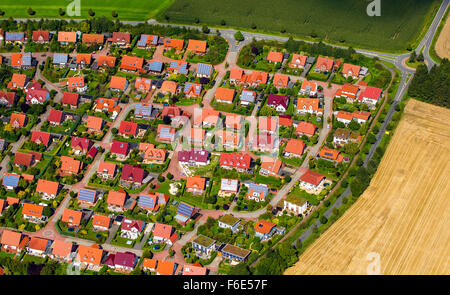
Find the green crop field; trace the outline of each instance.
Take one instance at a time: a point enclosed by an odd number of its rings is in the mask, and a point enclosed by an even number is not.
[[[403,50],[410,44],[415,46],[418,38],[424,31],[424,26],[430,22],[440,4],[439,0],[381,0],[381,16],[369,17],[365,11],[369,1],[363,0],[231,0],[224,1],[197,0],[177,0],[163,13],[159,15],[159,20],[164,21],[187,24],[197,22],[221,27],[223,20],[226,26],[248,29],[256,26],[256,31],[265,31],[280,34],[281,31],[303,37],[315,35],[319,38],[337,43],[344,42],[351,45],[392,51]]]
[[[80,0],[81,12],[81,16],[73,16],[73,18],[85,18],[89,17],[88,10],[91,9],[95,12],[95,16],[105,16],[112,19],[112,11],[119,13],[117,18],[121,20],[144,21],[156,16],[160,12],[166,9],[175,0]],[[1,17],[6,18],[11,16],[15,18],[61,18],[57,11],[61,8],[65,11],[68,4],[72,2],[71,0],[19,0],[0,0],[0,9],[6,13]],[[30,7],[35,11],[35,15],[29,15],[26,10]],[[66,13],[62,18],[68,18]]]

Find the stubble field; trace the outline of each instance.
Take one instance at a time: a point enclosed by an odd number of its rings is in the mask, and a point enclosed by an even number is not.
[[[388,275],[427,274],[450,274],[450,121],[450,110],[410,99],[406,107],[404,116],[393,137],[378,169],[369,187],[353,206],[301,255],[297,264],[287,270],[285,274],[367,274],[368,269],[375,269],[373,257],[379,255],[380,274]]]
[[[448,16],[445,24],[440,34],[435,46],[435,50],[439,57],[443,58],[447,58],[450,59],[450,19]]]

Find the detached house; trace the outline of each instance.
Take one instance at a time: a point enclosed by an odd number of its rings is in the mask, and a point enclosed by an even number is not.
[[[125,164],[122,169],[122,173],[120,179],[120,184],[126,187],[130,187],[135,188],[141,186],[144,178],[145,172],[145,170],[141,168],[132,166],[128,164]]]
[[[48,122],[53,126],[57,126],[61,125],[64,116],[62,111],[53,109],[51,109],[48,118]]]
[[[235,114],[227,114],[225,120],[225,125],[227,129],[238,130],[240,130],[242,126],[243,118],[242,116]]]
[[[345,124],[346,125],[348,125],[353,119],[353,114],[345,111],[338,111],[336,114],[336,120]]]
[[[88,88],[88,85],[85,83],[84,76],[77,76],[75,77],[69,77],[67,81],[67,86],[69,91],[73,91],[77,92],[82,93],[86,92]]]
[[[85,54],[77,53],[76,58],[76,64],[81,68],[83,68],[91,64],[92,58],[91,54]]]
[[[184,91],[183,91],[186,97],[200,97],[202,93],[202,85],[197,83],[186,82],[184,87]]]
[[[27,76],[24,74],[13,73],[11,81],[8,84],[8,88],[11,89],[22,89],[25,87],[27,80]]]
[[[59,67],[65,67],[68,63],[69,58],[68,54],[60,53],[54,53],[53,56],[53,65]]]
[[[135,90],[142,92],[148,92],[152,90],[152,80],[147,78],[136,77],[134,86]]]
[[[104,35],[102,34],[82,34],[82,43],[91,45],[94,44],[98,44],[100,45],[104,43]]]
[[[334,63],[335,62],[331,59],[322,57],[318,57],[317,60],[316,64],[313,71],[316,72],[320,73],[321,72],[327,73],[331,71],[333,67]]]
[[[32,34],[32,41],[38,43],[48,43],[50,39],[50,35],[49,31],[33,31]]]
[[[356,110],[352,112],[353,120],[354,120],[360,124],[362,124],[366,123],[369,119],[371,115],[371,113],[367,111],[358,111]]]
[[[292,68],[304,68],[306,64],[307,56],[298,54],[294,54],[293,53],[291,62],[289,63],[289,67]]]
[[[355,65],[346,63],[344,63],[342,71],[342,73],[345,78],[352,77],[353,79],[357,79],[358,78],[361,67],[359,65]]]
[[[150,194],[148,195],[141,195],[139,196],[138,205],[141,208],[148,211],[154,211],[152,212],[158,211],[159,207],[159,204],[158,195],[154,194]]]
[[[111,219],[110,217],[98,214],[95,214],[93,217],[92,221],[92,225],[95,230],[104,231],[105,231],[109,230],[111,223]]]
[[[371,108],[375,108],[376,104],[380,99],[382,95],[382,89],[374,87],[367,86],[365,90],[361,93],[358,99],[359,102],[367,105]]]
[[[74,175],[78,175],[82,167],[82,162],[78,160],[76,160],[70,157],[65,156],[61,156],[61,165],[60,169],[61,173],[67,176]]]
[[[32,68],[32,57],[31,53],[12,53],[11,56],[11,67],[15,68],[30,69]]]
[[[175,135],[176,131],[175,128],[170,127],[172,126],[166,125],[160,124],[159,126],[158,124],[157,136],[156,140],[160,142],[167,143],[172,143],[175,139]]]
[[[276,231],[276,224],[273,223],[265,220],[259,220],[254,226],[255,232],[255,236],[261,239],[262,240],[267,240],[271,238]]]
[[[90,149],[92,145],[92,141],[89,139],[82,137],[73,137],[70,145],[72,150],[73,151],[75,155],[79,156],[80,155],[85,155]]]
[[[268,116],[270,117],[258,117],[258,130],[262,133],[267,133],[274,134],[277,132],[278,128],[278,117],[274,117]]]
[[[48,200],[53,199],[57,196],[60,188],[60,184],[57,182],[50,181],[42,179],[38,179],[38,181],[36,189],[36,193],[40,195],[44,200]]]
[[[50,133],[41,131],[32,131],[31,140],[33,142],[39,145],[41,145],[41,144],[47,147],[49,146],[51,135]]]
[[[183,151],[185,150],[178,151],[178,161],[180,164],[192,166],[204,166],[208,164],[209,164],[209,153],[207,150],[203,149],[196,149],[194,148],[188,151]]]
[[[211,78],[212,74],[214,73],[214,69],[212,65],[208,64],[197,63],[196,76],[198,77],[202,77]]]
[[[194,127],[200,127],[209,128],[217,125],[219,121],[219,112],[213,109],[206,108],[202,108],[201,111],[201,115],[194,118],[194,124],[193,122]]]
[[[27,247],[27,253],[30,255],[41,257],[46,257],[48,253],[49,255],[51,245],[53,240],[49,240],[36,237],[32,237]]]
[[[174,95],[178,93],[178,83],[174,81],[170,81],[166,80],[162,83],[160,90],[161,93],[164,94],[170,94]]]
[[[12,191],[13,190],[18,186],[20,178],[20,175],[18,174],[11,173],[5,172],[4,174],[2,183],[6,190]]]
[[[348,103],[352,103],[356,100],[359,89],[359,87],[354,85],[348,84],[347,84],[338,89],[335,95],[337,97],[344,97]]]
[[[116,62],[116,58],[112,56],[108,56],[102,55],[98,57],[97,62],[98,66],[102,68],[112,68],[114,67]]]
[[[300,136],[305,135],[309,137],[314,136],[315,133],[317,129],[317,127],[315,124],[303,121],[302,121],[298,123],[295,133]]]
[[[4,228],[1,238],[0,242],[2,246],[0,250],[10,253],[19,253],[26,248],[26,247],[30,240],[30,238],[26,235],[19,232],[12,231]]]
[[[128,82],[126,78],[125,77],[113,76],[111,78],[110,85],[110,89],[114,91],[124,91],[126,90],[128,86]]]
[[[147,49],[153,46],[157,46],[158,44],[158,42],[159,36],[155,35],[151,35],[141,34],[140,38],[137,43],[137,47],[139,48],[143,48]]]
[[[113,32],[111,40],[112,43],[117,45],[121,47],[126,47],[130,46],[131,37],[130,33],[124,32]]]
[[[303,174],[300,178],[300,188],[301,188],[307,191],[311,191],[314,193],[318,193],[322,190],[325,179],[325,176],[317,172],[316,172],[309,170]]]
[[[230,104],[234,102],[233,101],[235,94],[235,90],[233,89],[221,87],[218,87],[215,95],[216,101],[220,103],[226,103]]]
[[[192,193],[195,195],[200,195],[204,193],[206,188],[206,178],[204,178],[199,176],[196,176],[192,177],[187,177],[186,188],[187,191]]]
[[[86,126],[89,132],[97,134],[102,133],[104,122],[103,118],[99,117],[92,116],[88,116],[86,123]]]
[[[95,205],[97,198],[97,192],[94,190],[82,188],[79,191],[77,198],[79,204],[82,205],[92,206]]]
[[[50,98],[50,92],[46,89],[42,88],[40,84],[36,82],[37,83],[33,83],[26,88],[26,102],[33,105],[36,104],[43,104],[49,100]]]
[[[360,139],[360,136],[358,132],[356,132],[346,129],[338,128],[333,135],[333,144],[336,146],[344,146],[345,144],[352,143],[358,143]]]
[[[218,226],[225,229],[228,228],[233,232],[231,233],[237,233],[235,232],[239,231],[240,219],[233,216],[234,215],[228,214],[226,214],[218,218]]]
[[[135,105],[135,111],[134,116],[137,118],[141,119],[150,120],[152,117],[152,106],[151,104],[139,103]]]
[[[62,103],[64,107],[69,107],[72,109],[76,109],[78,105],[79,99],[79,95],[76,93],[64,92],[63,94]]]
[[[239,172],[247,172],[250,168],[251,162],[251,158],[248,154],[232,153],[221,153],[220,160],[220,164],[221,168],[230,169],[235,169]]]
[[[239,149],[239,148],[241,144],[241,138],[240,133],[227,130],[216,130],[215,135],[220,141],[223,146],[224,147],[228,149]]]
[[[4,105],[9,107],[15,104],[17,100],[17,97],[15,92],[10,92],[0,91],[0,104]]]
[[[164,39],[164,46],[167,48],[174,48],[177,53],[181,51],[183,49],[184,45],[184,40],[182,39],[175,39],[168,38]]]
[[[111,154],[116,156],[116,159],[121,161],[126,159],[128,155],[129,148],[129,144],[128,142],[124,142],[118,141],[113,140],[111,147],[111,151],[110,149]]]
[[[43,215],[43,211],[44,207],[36,204],[26,203],[23,204],[22,212],[23,218],[28,221],[34,223],[41,223],[46,221],[47,220],[47,216]]]
[[[305,144],[302,140],[290,138],[284,150],[284,156],[290,158],[290,157],[294,157],[301,158],[306,145]]]
[[[178,61],[171,61],[169,66],[167,69],[168,72],[176,74],[182,74],[187,75],[188,73],[188,65],[185,61],[181,60],[176,60]]]
[[[259,172],[260,175],[267,176],[278,177],[283,163],[279,159],[267,157],[263,157],[261,162],[261,166]]]
[[[103,179],[103,180],[112,179],[115,177],[116,171],[116,164],[114,163],[100,161],[97,172],[97,176]]]
[[[123,237],[132,240],[136,240],[139,236],[144,228],[145,224],[143,221],[139,220],[135,220],[127,218],[126,218],[122,221],[120,229],[122,238]]]
[[[190,39],[188,42],[187,50],[190,51],[192,51],[199,54],[203,54],[206,53],[207,41],[197,40]]]
[[[97,247],[91,246],[79,245],[78,248],[78,252],[75,261],[77,261],[73,264],[80,266],[82,268],[86,267],[90,269],[96,270],[100,270],[101,263],[105,253],[104,250]]]
[[[82,211],[69,209],[64,209],[61,221],[68,224],[66,225],[69,227],[79,227],[81,224],[81,220],[83,215]]]
[[[26,115],[27,114],[12,113],[11,115],[9,124],[15,129],[25,127],[27,124],[28,119]]]
[[[118,132],[118,134],[126,138],[131,137],[131,136],[134,137],[137,135],[137,131],[138,125],[137,123],[125,121],[121,121]]]
[[[248,105],[255,102],[256,95],[256,91],[244,90],[241,92],[240,99],[241,105],[247,106]]]
[[[210,238],[203,235],[197,235],[195,239],[192,242],[192,247],[195,251],[196,256],[208,258],[211,257],[212,252],[214,252],[216,248],[216,242],[215,240]]]
[[[58,42],[60,42],[62,46],[63,45],[67,45],[70,43],[76,43],[77,41],[77,32],[63,32],[59,31],[58,34]]]
[[[272,63],[281,63],[283,60],[283,56],[284,56],[282,52],[280,52],[270,51],[267,56],[266,58],[267,60],[268,61]]]
[[[73,256],[74,244],[71,242],[67,242],[59,240],[55,240],[52,245],[52,250],[50,256],[51,258],[60,262],[71,262],[73,258]]]
[[[196,208],[183,202],[180,202],[176,213],[176,216],[174,217],[178,223],[184,226],[194,215],[196,212],[197,211]]]
[[[168,154],[167,150],[154,148],[154,145],[150,145],[145,149],[143,157],[143,163],[146,164],[164,164]]]
[[[289,98],[288,96],[284,96],[272,94],[269,94],[267,102],[267,105],[275,108],[277,112],[286,112],[287,109],[289,104]]]
[[[251,145],[253,149],[262,152],[268,152],[272,153],[278,150],[279,148],[279,143],[278,138],[271,134],[270,133],[264,132],[265,133],[255,134],[251,139],[250,145]]]
[[[153,230],[153,241],[156,243],[167,243],[165,244],[172,245],[178,238],[178,236],[175,231],[175,228],[170,225],[163,224],[159,223],[156,223]]]
[[[125,210],[124,206],[126,202],[127,198],[127,196],[126,192],[122,190],[123,191],[109,191],[108,193],[107,202],[108,210],[116,212],[122,212]]]
[[[303,215],[307,210],[310,205],[305,198],[292,194],[289,194],[283,202],[283,211],[286,211],[298,215]]]
[[[307,113],[314,115],[320,116],[323,115],[323,108],[320,107],[320,102],[318,98],[307,98],[299,97],[297,101],[297,113],[303,115]]]
[[[122,59],[120,67],[120,70],[122,70],[130,72],[142,72],[143,70],[144,59],[143,58],[128,56],[123,56]]]
[[[273,85],[278,88],[287,88],[289,81],[289,76],[287,75],[276,73],[274,76],[273,81]]]
[[[239,180],[235,179],[230,179],[222,178],[221,180],[221,184],[219,194],[219,196],[229,196],[233,194],[237,194],[237,193],[239,189]]]
[[[248,77],[246,83],[253,87],[256,87],[261,84],[267,84],[268,80],[268,73],[264,72],[258,71],[253,70],[251,74]]]
[[[315,96],[317,93],[318,86],[316,82],[313,81],[303,80],[301,88],[299,93],[300,95],[304,95]]]
[[[258,184],[254,184],[250,183],[249,185],[248,183],[248,191],[246,197],[247,199],[256,201],[257,202],[264,202],[266,199],[268,195],[269,191],[268,187],[266,185]]]
[[[5,37],[4,39],[5,43],[15,43],[22,44],[26,42],[26,34],[23,32],[7,32],[5,33]]]
[[[134,268],[139,259],[134,253],[130,252],[119,252],[115,253],[110,253],[106,259],[103,265],[107,265],[117,271],[127,273],[131,272]]]
[[[320,151],[318,155],[318,158],[334,162],[339,163],[343,161],[343,156],[341,155],[339,150],[331,149],[327,147],[323,147]]]

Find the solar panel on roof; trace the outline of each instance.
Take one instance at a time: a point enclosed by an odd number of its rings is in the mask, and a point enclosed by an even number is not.
[[[92,202],[96,199],[95,198],[96,192],[94,191],[89,190],[85,189],[80,189],[78,197],[79,201],[80,200]]]
[[[170,128],[161,128],[160,137],[165,138],[172,138],[173,136],[174,135],[170,133]]]
[[[197,73],[200,74],[208,75],[211,74],[212,70],[212,66],[211,65],[199,63],[197,69]]]
[[[21,65],[24,66],[31,65],[31,54],[26,54],[22,55]]]
[[[140,47],[146,46],[147,40],[147,35],[141,35],[141,37],[137,44],[137,46],[142,46]]]
[[[5,174],[3,180],[3,184],[4,186],[17,187],[17,186],[19,182],[20,176],[18,175],[13,175]]]
[[[66,54],[59,54],[55,53],[53,57],[53,63],[67,63],[68,59],[68,55]]]
[[[155,199],[149,196],[145,195],[141,195],[139,198],[139,200],[138,205],[143,207],[150,208],[154,208],[155,204]]]
[[[187,203],[180,203],[179,208],[178,206],[177,214],[179,214],[189,218],[191,217],[194,209],[195,208],[191,206],[186,204]]]

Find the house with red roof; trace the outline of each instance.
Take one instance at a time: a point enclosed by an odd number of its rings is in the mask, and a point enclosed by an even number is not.
[[[30,238],[26,235],[19,232],[12,231],[4,228],[1,238],[0,242],[2,246],[1,245],[1,250],[10,253],[19,253],[26,248],[30,240]]]
[[[336,91],[335,97],[345,97],[348,103],[352,103],[356,100],[358,92],[359,92],[359,87],[355,85],[347,84],[346,84]]]
[[[71,143],[71,148],[75,155],[80,156],[78,155],[83,155],[87,154],[93,143],[91,140],[83,137],[73,137]]]
[[[206,178],[204,178],[200,176],[196,176],[192,177],[187,177],[186,188],[187,191],[190,192],[195,195],[200,195],[204,193],[206,188]]]
[[[318,87],[317,83],[313,81],[303,80],[301,88],[299,92],[299,95],[304,95],[315,96],[317,93]]]
[[[255,134],[251,139],[250,144],[253,150],[255,150],[261,152],[269,152],[271,153],[278,150],[279,148],[279,142],[277,137],[269,133],[265,132],[263,133]]]
[[[203,54],[206,53],[207,43],[206,41],[200,40],[189,39],[188,42],[187,50],[190,51],[192,51],[199,54]]]
[[[155,223],[155,225],[153,229],[153,242],[158,243],[164,243],[170,245],[172,245],[178,238],[178,236],[176,232],[174,227],[170,225],[159,223]]]
[[[89,34],[83,33],[82,36],[82,43],[91,45],[92,44],[98,44],[100,45],[104,43],[104,35],[102,34]]]
[[[19,128],[24,127],[26,126],[28,121],[28,116],[27,118],[26,114],[12,113],[11,115],[9,124],[15,129]]]
[[[77,255],[75,259],[75,265],[79,265],[82,268],[86,268],[91,269],[95,271],[99,271],[103,258],[106,253],[103,249],[100,248],[95,244],[91,246],[79,245],[78,247],[78,251]]]
[[[46,89],[42,88],[40,84],[38,82],[34,82],[27,86],[25,90],[26,94],[25,98],[27,103],[32,105],[37,104],[43,104],[50,99],[50,92]]]
[[[289,62],[289,67],[292,68],[304,68],[306,64],[307,56],[298,54],[293,54],[292,57],[290,64]]]
[[[130,46],[131,38],[131,34],[127,32],[113,32],[112,36],[110,40],[113,44],[115,44],[121,47],[128,47]]]
[[[289,158],[294,157],[301,158],[305,149],[305,145],[304,141],[297,139],[291,138],[286,145],[285,149],[284,150],[284,156]]]
[[[122,173],[120,177],[120,184],[125,187],[129,188],[130,187],[134,188],[139,187],[141,186],[145,176],[146,172],[144,169],[127,164],[125,164],[122,169]]]
[[[145,72],[143,69],[144,59],[139,57],[127,56],[123,56],[121,61],[120,70],[127,72]]]
[[[115,177],[116,171],[116,164],[114,163],[100,161],[97,172],[97,176],[103,179],[103,180],[112,179]]]
[[[259,172],[259,174],[265,176],[278,177],[281,170],[283,166],[283,162],[280,160],[276,158],[268,157],[262,157],[261,160],[261,164]]]
[[[48,146],[50,142],[51,134],[47,132],[39,131],[32,131],[31,140],[33,142],[39,145],[41,145],[41,144],[47,147],[49,147]]]
[[[258,130],[261,132],[267,133],[274,134],[277,132],[278,128],[278,117],[273,117],[270,116],[266,117],[258,117]]]
[[[112,68],[115,66],[116,62],[116,57],[108,55],[102,55],[98,57],[97,62],[97,63],[100,68]]]
[[[72,109],[76,109],[78,105],[79,99],[79,95],[76,93],[64,92],[63,95],[62,101],[61,101],[64,107],[69,107]]]
[[[61,174],[74,175],[78,175],[82,167],[82,162],[78,160],[76,160],[70,157],[65,156],[61,156],[61,166],[60,168]]]
[[[60,240],[54,240],[53,244],[52,245],[52,250],[50,256],[50,258],[58,261],[63,263],[67,262],[71,262],[73,257],[72,256],[74,249],[74,244],[71,242],[67,242]]]
[[[307,191],[312,191],[312,192],[317,194],[318,193],[322,190],[325,179],[325,176],[317,172],[311,171],[312,170],[307,170],[300,178],[300,188],[301,188]]]
[[[65,32],[59,31],[58,34],[58,41],[59,43],[60,41],[61,45],[67,45],[70,43],[76,43],[77,41],[77,32]]]
[[[320,107],[320,102],[318,98],[311,98],[299,97],[297,100],[297,113],[303,115],[307,114],[308,113],[312,115],[316,115],[319,116],[323,115],[323,109],[324,108]]]
[[[220,103],[226,103],[231,104],[233,101],[235,94],[235,90],[233,89],[221,87],[218,87],[215,95],[216,101]]]
[[[271,238],[276,231],[276,224],[269,221],[263,220],[259,220],[254,226],[255,232],[255,236],[261,239],[262,240],[267,240]]]
[[[134,268],[139,260],[139,257],[135,254],[131,252],[118,252],[116,253],[110,253],[103,264],[108,266],[115,270],[115,271],[123,273],[130,273]]]
[[[353,120],[354,120],[360,124],[362,124],[366,123],[369,119],[371,115],[371,113],[367,111],[360,111],[356,110],[352,112]]]
[[[88,86],[85,82],[84,76],[75,76],[73,77],[69,77],[67,81],[67,87],[69,91],[75,91],[79,93],[83,93],[87,91],[88,90]]]
[[[35,223],[41,223],[46,221],[47,220],[47,216],[43,215],[43,212],[44,206],[39,205],[30,203],[24,203],[22,209],[22,215],[24,219],[30,222]]]
[[[33,31],[32,34],[32,41],[38,43],[48,43],[50,40],[50,32],[48,31],[39,30],[37,31]]]
[[[64,209],[63,214],[61,220],[61,222],[67,223],[67,226],[70,227],[77,227],[81,225],[81,221],[83,214],[83,212],[79,210],[75,210],[69,209],[65,208],[67,209]]]
[[[104,231],[106,231],[110,229],[112,219],[110,217],[103,215],[99,214],[95,214],[92,219],[92,225],[95,230]]]
[[[135,79],[135,83],[134,86],[135,90],[142,92],[149,92],[156,86],[152,86],[152,80],[147,78],[138,77]]]
[[[86,123],[86,126],[89,132],[97,134],[102,133],[104,122],[103,118],[94,116],[88,116]]]
[[[142,220],[137,220],[126,218],[125,217],[121,224],[120,231],[120,236],[131,240],[136,240],[139,236],[143,230],[145,226],[145,222],[141,221]]]
[[[157,275],[175,275],[178,265],[177,263],[165,260],[158,260],[157,263],[156,269],[155,271]]]
[[[334,63],[334,60],[327,58],[319,56],[313,70],[314,72],[319,73],[325,72],[327,73],[331,71],[333,67]]]
[[[126,138],[131,137],[135,137],[137,133],[138,124],[133,122],[123,121],[120,124],[119,131],[118,129],[118,134]]]
[[[159,124],[158,127],[157,132],[157,136],[156,140],[159,142],[168,143],[172,143],[175,139],[176,129],[171,127],[170,125]]]
[[[369,108],[375,108],[376,104],[380,99],[382,95],[382,89],[374,87],[368,86],[367,86],[365,90],[361,93],[358,99],[359,102],[365,104],[369,106]]]
[[[108,210],[115,212],[122,212],[125,210],[124,206],[126,202],[127,198],[127,193],[123,190],[122,189],[118,191],[109,191],[108,193],[107,202]]]
[[[248,154],[236,153],[221,153],[220,158],[220,164],[221,168],[230,169],[235,169],[240,172],[247,172],[250,168],[251,162],[251,158]]]
[[[351,77],[354,79],[356,79],[358,78],[361,67],[359,65],[355,65],[347,63],[344,63],[342,71],[342,75],[346,78]]]
[[[200,265],[184,265],[182,271],[182,275],[191,275],[189,276],[196,275],[200,275],[205,276],[203,275],[208,275],[209,271],[209,269]],[[195,264],[199,264],[198,262]]]
[[[266,59],[271,63],[281,63],[283,60],[283,56],[284,56],[282,52],[280,52],[270,51],[267,56]]]
[[[353,120],[353,116],[352,113],[344,111],[338,111],[335,116],[336,116],[336,120],[339,122],[341,122],[346,125],[347,125]]]
[[[46,257],[47,255],[50,251],[51,243],[52,245],[52,240],[49,240],[41,238],[36,237],[32,237],[26,249],[28,254],[31,255],[41,257]]]
[[[304,135],[310,137],[314,135],[317,129],[317,127],[315,124],[303,121],[302,121],[298,123],[297,126],[295,133],[301,136]]]
[[[273,78],[273,83],[272,83],[275,87],[280,88],[287,88],[289,81],[289,76],[287,75],[276,73]]]
[[[244,71],[242,69],[238,68],[234,68],[230,70],[230,74],[229,79],[230,83],[236,84],[240,82],[241,82],[241,80],[244,75]]]
[[[282,113],[286,112],[287,109],[289,105],[289,97],[287,96],[277,95],[273,94],[269,94],[267,102],[267,105],[272,107],[276,109],[277,112],[282,112]]]
[[[343,161],[344,159],[345,158],[341,155],[339,150],[332,149],[327,147],[323,147],[320,151],[318,155],[318,158],[334,162],[339,163]]]
[[[125,91],[128,86],[128,82],[126,78],[125,77],[113,76],[111,78],[110,85],[110,89],[114,91]]]
[[[246,83],[253,87],[256,87],[261,84],[267,84],[268,80],[268,73],[259,71],[253,70],[251,74],[248,77],[246,81]]]
[[[78,67],[83,68],[91,64],[92,59],[92,55],[91,54],[87,54],[77,53],[76,58],[76,63]]]
[[[48,122],[49,120],[50,125],[55,126],[60,126],[63,120],[63,112],[59,110],[53,109],[51,109],[48,118]]]
[[[60,189],[60,185],[58,182],[50,181],[42,179],[38,179],[38,181],[36,189],[36,193],[40,195],[42,199],[47,200],[54,199],[58,194]]]
[[[128,155],[129,149],[129,144],[128,142],[124,142],[113,140],[110,151],[112,155],[113,155],[117,158],[116,159],[121,161],[126,159]]]
[[[182,50],[184,45],[184,41],[183,39],[179,39],[165,38],[164,41],[164,46],[167,48],[174,48],[176,53],[178,53]]]
[[[13,73],[11,81],[8,84],[8,88],[11,89],[22,89],[25,87],[27,80],[27,76],[24,74]]]
[[[15,92],[0,91],[0,104],[5,106],[10,107],[16,103],[18,98]]]

